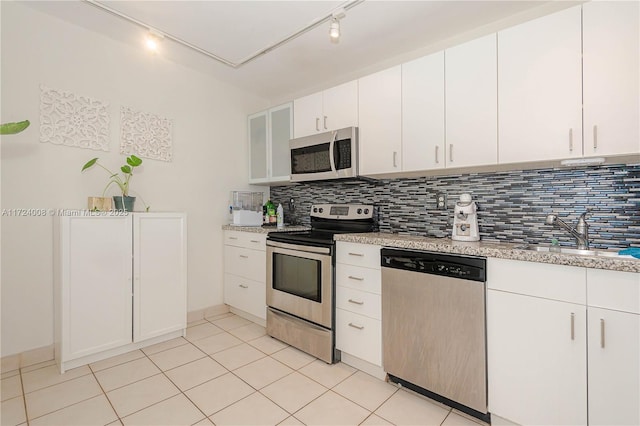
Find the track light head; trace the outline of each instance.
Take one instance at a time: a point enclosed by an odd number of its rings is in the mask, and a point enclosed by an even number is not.
[[[332,42],[336,43],[339,41],[340,35],[340,24],[337,18],[332,18],[332,22],[331,20],[329,35]]]

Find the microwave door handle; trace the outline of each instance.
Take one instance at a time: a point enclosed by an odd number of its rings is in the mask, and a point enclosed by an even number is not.
[[[334,157],[334,152],[335,144],[337,137],[337,131],[334,131],[332,137],[329,147],[330,155],[329,154],[330,165],[332,172],[337,173]]]

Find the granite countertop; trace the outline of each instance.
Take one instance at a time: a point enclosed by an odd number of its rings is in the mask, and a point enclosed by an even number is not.
[[[244,226],[237,226],[228,224],[222,226],[222,230],[230,230],[246,232],[258,233],[263,234],[267,234],[271,232],[284,232],[305,231],[311,228],[307,226],[295,225],[285,225],[284,228],[279,229],[275,226],[262,226],[258,227]]]
[[[360,234],[339,234],[334,236],[335,241],[340,241],[384,246],[389,247],[481,256],[535,262],[610,270],[632,272],[640,272],[640,260],[629,256],[606,257],[598,256],[590,256],[560,253],[539,252],[517,248],[520,244],[489,242],[469,242],[453,241],[449,238],[434,238],[386,233],[362,233]]]

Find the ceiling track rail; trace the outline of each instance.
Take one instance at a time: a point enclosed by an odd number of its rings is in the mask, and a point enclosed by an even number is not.
[[[356,0],[348,1],[339,6],[329,13],[322,17],[315,20],[306,26],[300,29],[278,41],[250,55],[238,62],[234,62],[194,45],[180,38],[130,16],[95,0],[83,0],[84,2],[145,29],[159,33],[165,38],[171,40],[195,51],[230,67],[236,69],[282,46],[324,23],[332,19],[335,12],[342,9],[347,11],[364,2],[366,0]]]

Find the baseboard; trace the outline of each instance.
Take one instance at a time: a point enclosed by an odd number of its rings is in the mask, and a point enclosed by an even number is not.
[[[207,317],[213,317],[211,316],[221,315],[229,312],[229,306],[225,304],[219,304],[221,305],[216,305],[206,308],[188,312],[187,315],[187,323],[191,323],[197,321],[202,320]]]
[[[231,307],[229,307],[230,312],[231,312],[246,319],[264,327],[266,327],[266,320],[241,310]]]
[[[3,357],[1,359],[1,363],[0,370],[3,372],[15,370],[20,368],[24,368],[32,365],[48,361],[54,360],[54,345],[50,345],[20,353]]]
[[[368,374],[381,380],[385,380],[386,376],[386,373],[381,366],[378,366],[367,361],[361,359],[349,354],[342,352],[341,355],[341,362],[345,364],[349,365],[362,371]]]

